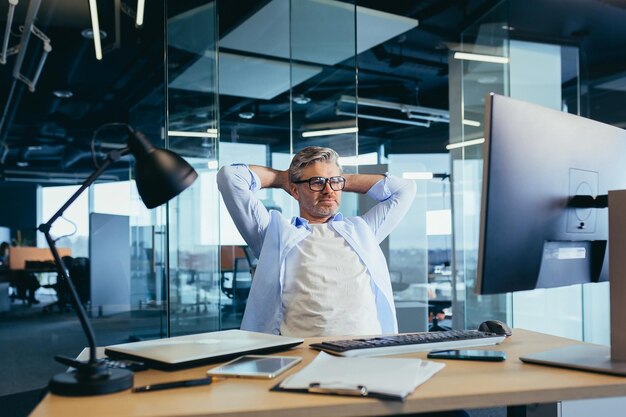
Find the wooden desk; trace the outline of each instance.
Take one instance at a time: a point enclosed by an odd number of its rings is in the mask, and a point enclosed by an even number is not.
[[[404,403],[337,396],[270,392],[269,388],[285,377],[275,380],[231,379],[217,382],[209,386],[158,391],[151,393],[133,394],[128,391],[115,394],[82,398],[47,395],[30,417],[51,416],[67,417],[82,416],[265,416],[269,417],[320,416],[368,416],[387,415],[456,409],[482,408],[539,403],[553,403],[564,400],[622,396],[626,395],[626,378],[526,364],[517,359],[522,355],[579,342],[533,332],[517,329],[512,337],[491,349],[507,351],[508,359],[504,362],[496,363],[461,361],[447,361],[447,367],[417,389]],[[160,382],[203,377],[208,366],[170,373],[150,370],[136,373],[135,386]],[[302,356],[306,365],[317,353],[304,345],[282,354]],[[298,372],[302,364],[287,373]],[[425,352],[414,356],[425,358]],[[306,339],[311,342],[318,339]]]
[[[21,270],[25,269],[26,261],[53,261],[54,259],[51,251],[49,248],[27,247],[9,247],[9,266],[11,270]],[[58,252],[61,257],[67,256],[71,256],[71,248],[57,248]]]

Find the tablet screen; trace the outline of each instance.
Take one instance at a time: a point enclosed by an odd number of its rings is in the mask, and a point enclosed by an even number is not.
[[[252,355],[245,355],[227,363],[207,371],[207,375],[213,375],[266,378],[272,378],[290,368],[300,362],[303,358],[288,356],[274,356]]]

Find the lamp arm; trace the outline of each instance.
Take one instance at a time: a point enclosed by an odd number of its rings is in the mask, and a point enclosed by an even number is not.
[[[73,305],[75,309],[84,332],[88,340],[90,351],[89,363],[94,365],[97,361],[96,356],[96,344],[93,330],[89,322],[85,311],[81,304],[80,299],[73,283],[67,272],[65,265],[57,250],[56,245],[50,234],[50,230],[52,225],[79,196],[113,163],[131,151],[126,146],[125,148],[109,152],[101,166],[88,177],[80,187],[54,215],[47,222],[40,225],[37,229],[43,233],[54,258],[57,271],[60,276],[67,284],[70,290]]]
[[[80,299],[73,283],[73,282],[67,273],[67,269],[58,252],[56,245],[49,232],[49,230],[45,230],[38,229],[43,232],[54,259],[56,268],[59,275],[67,284],[70,290],[72,304],[75,309],[84,332],[87,338],[90,351],[89,354],[89,363],[96,363],[96,344],[93,330],[87,318],[86,312],[81,304]]]

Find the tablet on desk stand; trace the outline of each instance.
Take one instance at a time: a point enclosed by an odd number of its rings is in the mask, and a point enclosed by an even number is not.
[[[228,330],[146,341],[113,345],[105,348],[105,354],[113,358],[130,359],[146,363],[150,368],[169,371],[187,368],[227,360],[244,354],[259,353],[268,353],[286,350],[302,343],[304,339],[238,330]]]

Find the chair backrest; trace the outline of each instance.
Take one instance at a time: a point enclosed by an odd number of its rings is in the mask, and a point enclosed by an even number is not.
[[[69,262],[65,261],[68,271],[80,299],[83,304],[90,300],[90,263],[88,258],[82,257],[75,257]]]
[[[248,263],[252,269],[256,269],[258,259],[253,255],[252,249],[248,246],[243,246],[243,251],[248,262]]]
[[[245,258],[246,256],[243,247],[239,246],[228,245],[220,246],[220,268],[221,272],[227,272],[235,270],[235,259],[240,258]]]
[[[222,277],[220,281],[222,291],[230,298],[235,298],[242,302],[247,298],[250,287],[250,279],[253,275],[256,267],[256,259],[248,246],[236,246],[226,245],[220,247],[220,266]],[[229,287],[224,284],[231,279],[225,273],[232,273],[232,280]]]

